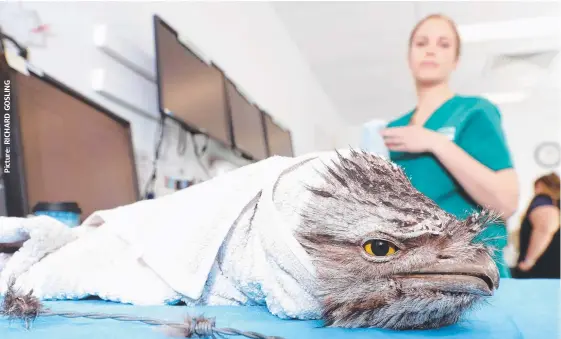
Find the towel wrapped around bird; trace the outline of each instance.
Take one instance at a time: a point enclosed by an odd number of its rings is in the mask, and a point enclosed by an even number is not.
[[[106,300],[142,305],[185,303],[189,305],[265,305],[271,313],[281,318],[324,319],[327,325],[346,327],[376,327],[402,329],[441,327],[457,322],[463,313],[498,288],[499,276],[491,255],[493,249],[473,240],[493,219],[493,213],[484,212],[459,221],[415,189],[401,169],[378,155],[351,150],[342,152],[328,152],[292,158],[274,157],[252,164],[167,196],[94,213],[79,227],[71,229],[48,217],[0,218],[0,243],[23,241],[23,246],[8,260],[0,274],[0,293],[6,292],[9,279],[16,276],[15,287],[43,300],[72,299],[96,296]]]

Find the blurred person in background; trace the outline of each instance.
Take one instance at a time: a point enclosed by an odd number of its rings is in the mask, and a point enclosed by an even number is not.
[[[502,129],[500,112],[497,107],[484,98],[458,95],[450,89],[449,78],[457,66],[461,48],[459,35],[455,24],[451,19],[441,15],[431,15],[420,21],[412,31],[409,42],[408,64],[415,82],[417,97],[417,105],[413,110],[391,122],[381,132],[392,161],[400,165],[415,187],[445,210],[461,219],[485,207],[501,215],[503,220],[490,225],[476,240],[485,242],[496,249],[494,258],[502,277],[510,277],[510,269],[503,258],[503,250],[507,243],[507,232],[504,222],[516,211],[518,203],[518,182],[507,143]]]
[[[560,177],[555,173],[551,173],[537,179],[534,184],[534,196],[522,219],[520,231],[520,252],[517,266],[513,273],[514,278],[560,278],[560,201]]]

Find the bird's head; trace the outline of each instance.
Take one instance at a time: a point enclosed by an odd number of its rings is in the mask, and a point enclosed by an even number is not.
[[[319,289],[318,293],[323,305],[323,316],[328,326],[349,327],[376,327],[396,329],[423,329],[441,327],[457,322],[462,314],[480,300],[493,294],[499,283],[498,270],[491,256],[492,249],[473,240],[495,217],[488,212],[473,215],[465,220],[460,220],[442,210],[432,201],[415,189],[399,167],[375,155],[352,150],[350,156],[340,156],[321,173],[323,184],[309,188],[313,197],[302,213],[297,237],[312,259],[317,271]]]

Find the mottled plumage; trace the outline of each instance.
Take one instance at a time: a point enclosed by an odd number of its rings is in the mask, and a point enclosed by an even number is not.
[[[302,222],[297,231],[297,237],[312,258],[318,273],[324,318],[328,325],[346,327],[377,327],[399,329],[436,328],[457,322],[462,313],[498,287],[498,271],[491,257],[492,249],[472,241],[495,216],[488,212],[474,215],[462,221],[440,209],[434,202],[416,190],[401,169],[385,159],[368,153],[352,151],[348,157],[340,155],[320,173],[324,179],[324,184],[308,188],[314,196],[302,213]],[[379,256],[392,246],[396,249],[395,253]],[[367,252],[376,246],[377,254]]]

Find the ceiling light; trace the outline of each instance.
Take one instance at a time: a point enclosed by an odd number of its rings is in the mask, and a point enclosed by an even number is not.
[[[484,23],[461,25],[458,28],[462,42],[481,42],[497,40],[522,39],[531,38],[539,38],[555,36],[559,35],[559,17],[547,17],[540,17],[519,19],[513,20]]]
[[[519,91],[513,92],[504,92],[486,93],[481,96],[496,104],[500,104],[520,102],[525,100],[528,96],[527,92]]]

